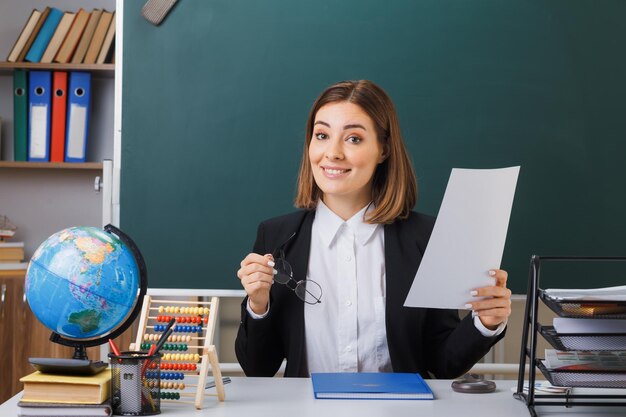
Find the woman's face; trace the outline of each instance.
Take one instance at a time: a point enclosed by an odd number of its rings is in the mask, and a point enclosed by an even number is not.
[[[358,105],[348,102],[337,102],[325,105],[318,110],[314,120],[313,133],[309,147],[309,157],[314,178],[317,185],[323,193],[324,201],[327,205],[335,201],[342,201],[362,207],[371,201],[371,192],[373,175],[378,164],[383,161],[383,148],[378,140],[374,123],[370,117]]]

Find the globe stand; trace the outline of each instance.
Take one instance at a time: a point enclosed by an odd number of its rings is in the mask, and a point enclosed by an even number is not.
[[[107,368],[108,363],[103,361],[92,361],[88,359],[86,348],[101,345],[107,343],[109,339],[115,339],[130,327],[142,310],[143,301],[147,291],[147,268],[143,256],[132,239],[120,230],[109,224],[104,227],[104,231],[118,237],[132,252],[138,267],[139,275],[139,286],[135,306],[123,323],[109,334],[89,340],[77,340],[65,338],[53,331],[49,340],[55,343],[74,348],[74,354],[73,359],[59,358],[29,358],[29,362],[40,372],[56,374],[93,375]]]
[[[86,349],[84,346],[76,346],[75,349],[73,357],[73,359],[83,360],[87,360],[88,359]]]

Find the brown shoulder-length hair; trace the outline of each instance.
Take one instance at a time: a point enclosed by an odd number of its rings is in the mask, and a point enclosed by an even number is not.
[[[295,201],[295,207],[306,209],[315,209],[319,200],[322,196],[322,192],[315,182],[308,154],[308,150],[313,134],[313,129],[316,115],[320,108],[329,103],[342,102],[349,102],[360,106],[374,122],[379,140],[384,150],[385,160],[377,166],[373,176],[372,199],[375,209],[369,213],[366,222],[376,224],[389,224],[398,218],[402,219],[407,218],[416,201],[417,195],[417,186],[413,168],[402,138],[395,106],[384,90],[371,81],[360,80],[358,81],[342,81],[327,88],[314,102],[307,121],[305,143],[299,173],[297,195]]]

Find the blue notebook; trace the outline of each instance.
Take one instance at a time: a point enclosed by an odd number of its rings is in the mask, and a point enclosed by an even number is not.
[[[311,376],[315,398],[322,399],[396,399],[433,400],[434,396],[430,388],[419,374],[405,373],[313,373]]]

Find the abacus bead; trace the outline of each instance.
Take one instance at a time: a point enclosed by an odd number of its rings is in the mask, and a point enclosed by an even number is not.
[[[159,306],[158,308],[158,312],[161,313],[164,311],[164,306]]]

